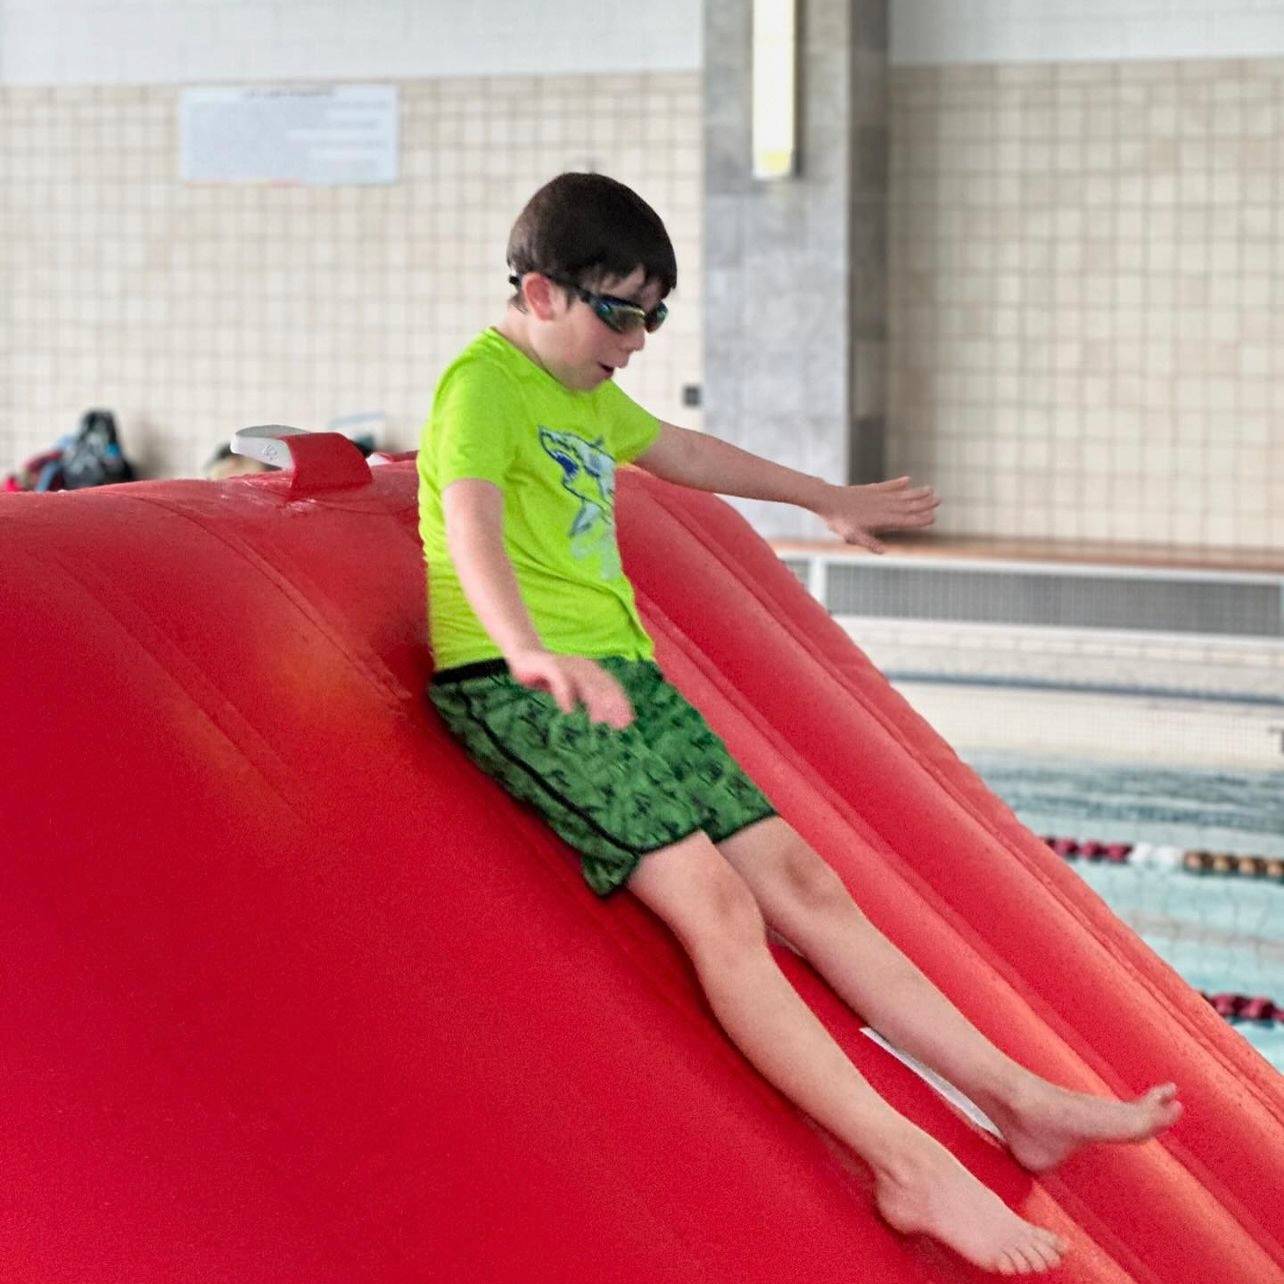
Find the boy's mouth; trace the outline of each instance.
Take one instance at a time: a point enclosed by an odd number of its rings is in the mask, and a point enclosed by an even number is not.
[[[615,368],[598,362],[599,367],[607,377],[612,377],[615,372]]]

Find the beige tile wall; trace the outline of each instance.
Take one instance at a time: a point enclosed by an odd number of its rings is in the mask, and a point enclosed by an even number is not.
[[[1111,539],[1238,548],[1284,546],[1284,59],[905,67],[892,69],[891,348],[892,465],[932,480],[948,499],[939,524],[944,531],[1031,537]]]
[[[1284,59],[892,68],[891,465],[932,480],[947,498],[939,529],[955,533],[1126,540],[1236,548],[1284,546]],[[284,422],[317,429],[344,413],[383,411],[390,448],[413,447],[438,372],[467,337],[496,316],[505,294],[503,248],[511,218],[535,186],[562,168],[596,167],[638,187],[668,221],[682,275],[671,318],[624,385],[659,414],[699,427],[700,412],[681,407],[681,386],[701,381],[702,128],[700,73],[401,81],[403,174],[397,186],[337,189],[186,185],[179,181],[175,87],[0,87],[0,470],[49,444],[93,404],[116,410],[128,450],[151,476],[196,474],[217,442],[245,423]]]
[[[389,429],[379,444],[399,450],[414,447],[438,374],[461,344],[500,315],[507,292],[504,252],[509,227],[524,201],[542,182],[563,169],[596,168],[637,188],[665,219],[678,251],[680,280],[668,323],[620,383],[659,415],[699,427],[699,411],[681,407],[681,387],[700,380],[702,123],[699,73],[477,78],[401,81],[402,177],[393,186],[324,188],[185,184],[178,179],[177,88],[170,86],[0,87],[0,472],[54,441],[91,405],[115,410],[127,450],[150,476],[196,475],[216,445],[240,426],[273,421],[317,429],[339,415],[383,411]]]

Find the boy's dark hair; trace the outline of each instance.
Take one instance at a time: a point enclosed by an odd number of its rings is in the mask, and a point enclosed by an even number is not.
[[[627,186],[603,174],[566,172],[549,181],[532,196],[514,223],[508,242],[507,263],[517,277],[533,271],[571,280],[589,289],[607,276],[625,277],[641,266],[648,282],[659,282],[664,295],[675,289],[677,278],[676,256],[663,222],[651,207]],[[511,301],[520,306],[520,290]]]

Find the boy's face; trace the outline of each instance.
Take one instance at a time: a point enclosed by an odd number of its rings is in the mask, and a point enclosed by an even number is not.
[[[588,391],[599,386],[627,365],[632,355],[644,348],[647,336],[643,328],[624,334],[611,329],[586,302],[556,286],[550,286],[550,318],[540,318],[532,336],[543,364],[560,382],[573,389]],[[592,287],[594,292],[635,303],[648,312],[660,302],[661,286],[656,282],[647,283],[644,270],[640,267],[626,277],[605,277]]]

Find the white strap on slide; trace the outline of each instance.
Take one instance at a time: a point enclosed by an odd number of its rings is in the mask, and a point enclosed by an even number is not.
[[[954,1086],[907,1053],[893,1046],[871,1028],[863,1026],[861,1032],[898,1059],[980,1128],[1001,1137],[998,1127],[968,1098]]]

